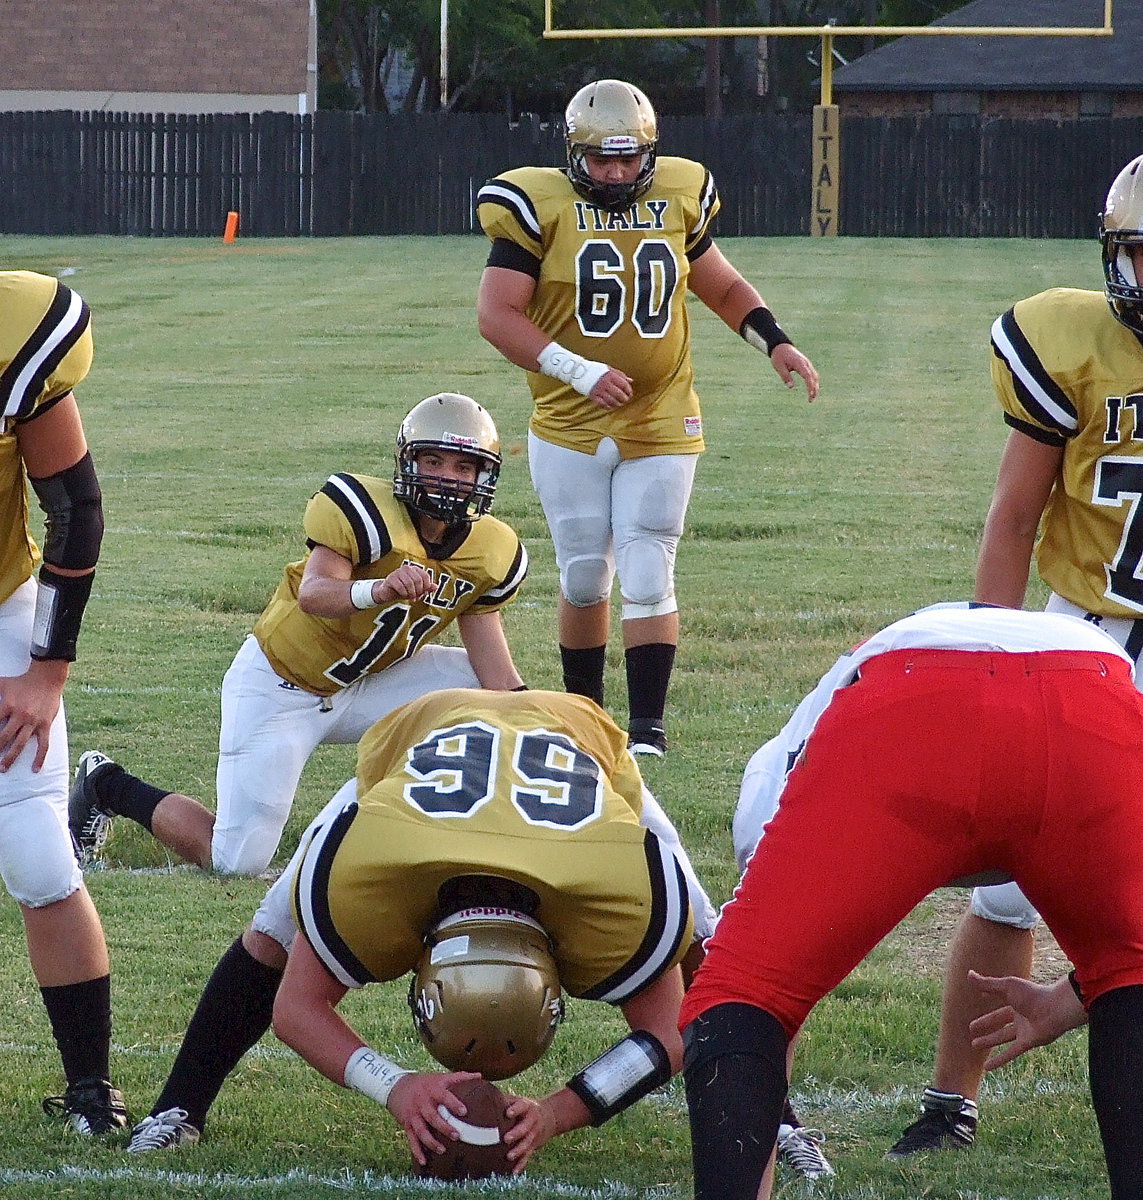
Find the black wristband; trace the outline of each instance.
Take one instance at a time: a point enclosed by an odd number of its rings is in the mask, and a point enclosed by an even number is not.
[[[770,355],[779,344],[794,344],[778,324],[771,310],[765,306],[759,306],[747,314],[739,328],[740,336],[750,344]]]
[[[30,654],[33,659],[74,661],[76,657],[76,644],[84,610],[91,592],[94,572],[76,576],[59,574],[45,563],[39,571],[39,585]]]

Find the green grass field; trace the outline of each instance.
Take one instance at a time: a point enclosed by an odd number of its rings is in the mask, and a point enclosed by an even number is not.
[[[486,247],[480,238],[237,241],[0,238],[0,264],[68,275],[95,312],[96,364],[79,397],[105,496],[105,546],[67,699],[73,757],[96,746],[153,782],[212,800],[220,677],[289,560],[302,554],[301,516],[306,501],[332,470],[388,474],[395,425],[412,402],[441,389],[469,392],[495,413],[507,455],[495,511],[519,529],[534,556],[531,580],[505,620],[518,663],[531,686],[559,687],[553,559],[523,453],[529,407],[523,377],[477,336],[472,303]],[[723,249],[758,286],[825,381],[816,404],[784,389],[765,361],[695,304],[695,348],[708,440],[677,568],[684,632],[671,700],[672,754],[645,770],[717,902],[734,886],[729,830],[741,768],[841,649],[895,617],[929,602],[966,597],[1004,430],[988,382],[988,325],[1016,299],[1051,285],[1102,286],[1093,242],[724,240]],[[1103,1198],[1103,1162],[1086,1096],[1085,1039],[1076,1035],[989,1081],[976,1151],[899,1165],[881,1157],[913,1112],[931,1065],[943,937],[965,894],[943,893],[926,902],[809,1021],[792,1089],[806,1123],[824,1127],[837,1178],[816,1191],[842,1200]],[[113,1147],[83,1144],[39,1114],[40,1097],[60,1090],[58,1062],[27,964],[15,904],[0,902],[0,1196],[5,1198],[420,1196],[397,1125],[364,1098],[333,1087],[268,1037],[224,1089],[203,1144],[190,1152],[135,1160]],[[210,967],[252,914],[265,882],[217,878],[171,864],[144,834],[120,821],[111,848],[112,869],[88,875],[113,951],[116,1077],[137,1114],[149,1110]],[[689,1197],[689,1142],[679,1081],[602,1129],[577,1132],[544,1148],[521,1183],[468,1189],[531,1197]],[[514,1083],[534,1095],[556,1086],[620,1034],[622,1021],[599,1004],[576,1004],[550,1055]],[[401,987],[375,988],[347,999],[349,1016],[374,1043],[412,1064],[430,1063],[414,1042]],[[331,746],[310,760],[278,865],[310,817],[352,770],[352,750]],[[621,652],[609,657],[609,700],[625,719]],[[782,1178],[777,1195],[802,1196],[804,1185]]]

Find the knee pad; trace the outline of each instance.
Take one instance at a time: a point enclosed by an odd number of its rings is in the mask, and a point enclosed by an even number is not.
[[[235,823],[227,825],[216,818],[211,845],[211,861],[214,870],[223,875],[257,876],[267,869],[278,847],[290,810],[283,812],[247,804],[241,811],[241,818]]]
[[[553,542],[560,573],[561,591],[569,603],[576,607],[589,607],[609,597],[614,571],[611,555],[611,528],[605,516],[569,516],[557,521],[551,527]]]
[[[673,575],[677,538],[652,534],[648,534],[617,549],[617,561],[624,604],[624,617],[665,615],[676,610]],[[628,609],[641,609],[641,612],[629,612]]]
[[[25,800],[0,806],[0,871],[5,887],[17,902],[29,908],[41,908],[66,898],[82,887],[82,875],[76,860],[70,837],[51,804],[34,795]]]
[[[1031,930],[1039,921],[1039,915],[1015,882],[1006,884],[974,888],[971,899],[971,912],[980,918],[1020,929]]]
[[[226,843],[222,843],[216,838],[212,843],[212,867],[218,874],[251,877],[259,875],[268,869],[277,843],[267,845],[264,839],[243,839],[240,845],[233,845],[229,839]]]
[[[561,589],[568,602],[575,607],[589,607],[607,599],[610,594],[613,575],[611,565],[605,557],[583,556],[569,559],[561,573]]]

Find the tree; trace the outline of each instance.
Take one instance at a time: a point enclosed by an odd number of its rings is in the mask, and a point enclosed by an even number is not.
[[[703,51],[696,43],[673,40],[543,40],[543,0],[451,0],[449,12],[449,108],[550,114],[562,110],[570,94],[589,79],[610,76],[630,79],[650,91],[665,108],[693,112],[696,92],[701,103]],[[385,82],[399,60],[412,69],[412,81],[406,93],[405,107],[436,108],[440,102],[440,0],[414,0],[386,5],[369,0],[319,0],[319,55],[322,64],[323,100],[366,111],[386,111]],[[559,0],[558,15],[562,27],[689,26],[702,24],[702,0]],[[724,8],[735,7],[734,0],[723,0]]]
[[[811,37],[770,38],[766,47],[767,94],[757,94],[759,44],[754,38],[719,41],[716,55],[706,39],[657,39],[543,40],[543,0],[449,0],[449,109],[505,112],[512,120],[520,113],[558,114],[577,88],[592,78],[619,77],[643,87],[663,113],[698,113],[711,110],[713,89],[725,111],[750,111],[768,107],[806,107],[814,101],[819,73],[818,50]],[[436,109],[440,99],[440,0],[319,0],[319,57],[321,64],[321,106],[387,111],[386,84],[397,69],[411,76],[402,102],[407,109]],[[556,0],[555,11],[560,28],[700,27],[713,21],[725,25],[823,25],[832,17],[846,24],[867,24],[878,0],[706,0]],[[959,6],[956,0],[880,0],[877,23],[923,24]],[[852,38],[843,52],[855,55],[868,48]]]
[[[365,111],[385,111],[387,107],[384,88],[396,51],[394,22],[388,6],[372,3],[368,0],[318,0],[319,106],[356,108]]]

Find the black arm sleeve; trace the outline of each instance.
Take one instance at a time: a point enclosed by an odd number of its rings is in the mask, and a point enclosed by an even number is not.
[[[29,480],[46,515],[46,536],[43,549],[45,563],[71,570],[90,570],[98,561],[104,526],[101,491],[90,454],[86,453],[76,464],[50,476]]]
[[[541,264],[539,258],[513,241],[503,238],[498,238],[493,241],[486,264],[491,267],[499,267],[520,272],[538,280]]]

